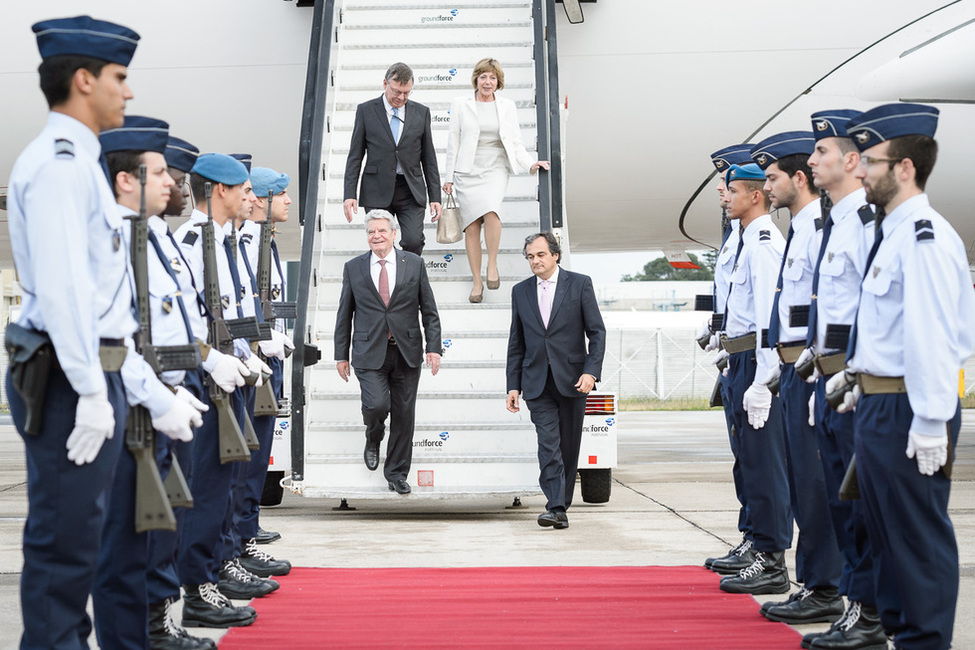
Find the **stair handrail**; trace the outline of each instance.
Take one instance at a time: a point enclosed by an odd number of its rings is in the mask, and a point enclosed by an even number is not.
[[[551,161],[550,173],[539,173],[538,190],[540,231],[547,231],[564,226],[563,186],[560,105],[555,0],[532,0],[532,13],[534,33],[533,54],[535,62],[535,78],[537,151],[539,159]]]

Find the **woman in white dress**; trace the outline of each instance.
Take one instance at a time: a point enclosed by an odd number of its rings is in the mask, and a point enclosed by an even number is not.
[[[465,246],[473,278],[473,288],[468,300],[473,303],[480,303],[484,295],[481,273],[481,225],[488,254],[487,269],[487,288],[493,290],[501,288],[497,262],[501,230],[500,211],[506,192],[509,174],[527,171],[534,174],[539,167],[549,170],[549,161],[536,161],[527,153],[521,138],[515,102],[494,94],[504,87],[504,74],[499,63],[490,57],[477,62],[472,74],[473,96],[456,98],[451,105],[443,191],[449,195],[454,193],[462,216],[465,235]]]

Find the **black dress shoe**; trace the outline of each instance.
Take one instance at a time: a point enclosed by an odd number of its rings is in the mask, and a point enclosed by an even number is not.
[[[268,544],[281,539],[281,535],[277,532],[271,531],[266,531],[260,527],[255,538],[257,544]]]
[[[409,494],[411,491],[411,487],[405,479],[398,479],[388,482],[388,487],[390,491],[394,491],[402,495]]]
[[[565,511],[559,510],[549,510],[538,516],[537,521],[538,524],[543,527],[551,527],[555,529],[564,529],[569,527],[567,515]]]
[[[777,552],[756,552],[753,564],[736,575],[723,578],[719,585],[721,590],[730,593],[744,593],[753,595],[787,593],[791,587],[784,559],[784,551]]]
[[[286,560],[278,560],[269,554],[258,548],[256,540],[252,538],[243,543],[241,555],[238,559],[239,565],[251,573],[261,578],[268,578],[272,576],[281,576],[289,574],[292,567],[290,562]]]
[[[219,590],[214,583],[205,583],[200,585],[190,586],[184,585],[185,593],[182,612],[182,624],[186,627],[199,627],[222,628],[249,626],[256,620],[257,615],[255,610],[250,607],[235,607]]]
[[[177,624],[172,615],[172,598],[158,603],[149,604],[149,646],[151,650],[215,650],[217,646],[213,640],[190,636],[187,631]]]
[[[379,442],[372,442],[367,440],[365,445],[364,454],[364,459],[366,467],[371,471],[373,471],[377,469],[379,462]]]
[[[752,565],[755,561],[756,553],[751,540],[745,540],[734,553],[725,558],[719,558],[714,560],[709,568],[713,571],[722,575],[735,575]]]
[[[845,609],[844,602],[837,589],[833,588],[809,590],[803,587],[789,602],[777,605],[773,604],[762,611],[763,615],[771,621],[786,623],[792,625],[823,622],[832,622],[840,618]]]
[[[743,537],[739,544],[729,550],[724,556],[716,557],[710,557],[705,559],[704,564],[705,568],[712,568],[712,564],[716,561],[720,560],[725,561],[729,560],[734,556],[736,556],[740,549],[746,544],[747,540]]]
[[[810,648],[817,650],[884,650],[888,648],[887,637],[880,622],[878,613],[875,607],[865,606],[856,601],[852,601],[844,614],[843,621],[832,631],[811,640]]]
[[[218,587],[221,593],[230,599],[249,600],[265,596],[278,589],[280,585],[274,581],[262,579],[246,570],[238,563],[238,558],[225,562],[219,573]]]

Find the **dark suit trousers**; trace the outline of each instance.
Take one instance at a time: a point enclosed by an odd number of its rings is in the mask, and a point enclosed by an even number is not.
[[[547,499],[546,510],[566,509],[571,505],[581,443],[583,420],[585,412],[586,396],[580,393],[578,397],[567,397],[558,392],[550,368],[545,387],[539,397],[526,401],[532,421],[536,428],[540,474],[539,485]]]
[[[364,206],[366,213],[374,209],[384,209],[394,214],[399,222],[401,234],[401,248],[420,256],[424,246],[425,240],[423,230],[425,206],[417,204],[404,175],[397,174],[392,203],[386,206]]]
[[[363,418],[367,440],[378,443],[384,439],[386,416],[390,415],[390,435],[384,467],[384,474],[388,482],[407,478],[411,466],[417,390],[421,367],[410,368],[395,345],[388,345],[384,365],[377,370],[356,368],[355,373],[360,385]]]

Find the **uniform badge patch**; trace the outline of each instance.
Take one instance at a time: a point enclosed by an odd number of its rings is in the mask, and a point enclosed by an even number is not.
[[[771,241],[771,235],[769,230],[760,230],[759,233],[759,241]]]
[[[182,240],[183,244],[190,246],[194,245],[200,235],[196,232],[190,231],[185,234]]]
[[[279,299],[281,295],[281,291],[280,287],[276,286],[272,288],[271,293],[272,300],[277,300]]]
[[[857,132],[854,136],[858,142],[862,144],[866,143],[870,138],[870,134],[866,131]]]
[[[72,141],[62,138],[55,139],[55,156],[63,158],[74,158],[75,154],[74,145]]]
[[[113,233],[112,241],[113,251],[117,252],[121,247],[121,240],[122,242],[121,234],[117,232]]]
[[[180,273],[182,270],[182,263],[180,257],[175,257],[170,260],[170,266],[172,270],[176,273]]]
[[[821,231],[822,230],[824,226],[824,222],[822,217],[819,217],[814,220],[816,231]]]
[[[793,266],[794,260],[793,258],[788,258],[787,261],[787,265],[790,269]]]
[[[874,266],[872,270],[872,274],[875,279],[881,270],[881,268],[877,266]]]
[[[860,218],[863,225],[866,225],[874,221],[875,215],[873,210],[869,205],[865,205],[858,209],[858,214]]]
[[[915,222],[915,235],[917,241],[933,241],[935,237],[933,226],[931,221],[927,219],[921,219]]]
[[[173,306],[173,299],[171,296],[167,296],[162,299],[161,306],[164,313],[168,314],[172,312]]]
[[[229,309],[231,302],[230,298],[228,295],[225,295],[221,296],[221,304],[223,309]]]
[[[243,286],[241,286],[240,293],[240,298],[243,300],[246,296],[246,288]]]
[[[830,252],[826,255],[828,255],[828,262],[832,262],[834,258],[835,254],[832,252]]]

